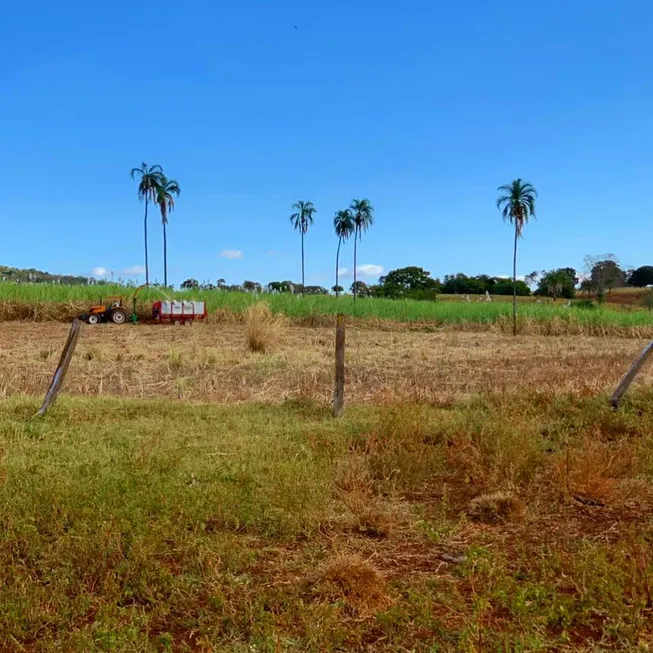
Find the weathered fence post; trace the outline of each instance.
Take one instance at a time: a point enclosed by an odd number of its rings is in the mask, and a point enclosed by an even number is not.
[[[72,323],[70,331],[53,378],[42,405],[37,414],[39,416],[43,416],[55,400],[62,386],[65,375],[72,358],[79,336],[81,328],[83,323],[76,317]]]
[[[333,408],[333,415],[336,417],[340,416],[343,410],[344,406],[345,370],[345,316],[338,313],[336,323],[336,333],[335,382]]]
[[[618,408],[623,396],[639,372],[649,356],[653,353],[653,341],[651,341],[632,364],[621,380],[611,398],[611,404],[615,410]]]

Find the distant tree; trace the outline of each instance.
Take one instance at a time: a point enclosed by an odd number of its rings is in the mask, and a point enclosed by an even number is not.
[[[342,242],[347,240],[355,231],[355,222],[351,210],[348,209],[343,211],[339,211],[335,214],[334,221],[334,228],[335,232],[338,237],[338,245],[336,259],[336,269],[335,284],[334,288],[340,288],[339,283],[339,255]],[[337,297],[340,291],[335,291]]]
[[[517,296],[529,296],[531,293],[529,286],[522,280],[517,280],[516,283],[510,279],[504,278],[502,279],[498,279],[493,288],[493,294],[496,295],[507,296],[516,293]]]
[[[653,285],[653,266],[645,265],[631,271],[631,272],[628,276],[627,285],[635,287],[645,287],[649,285]]]
[[[198,289],[199,287],[199,282],[195,279],[193,277],[182,282],[181,287],[183,289]]]
[[[531,287],[537,284],[539,279],[541,275],[541,273],[537,271],[534,271],[524,277],[524,280],[529,287]]]
[[[148,166],[144,161],[140,168],[132,168],[131,173],[132,179],[140,179],[138,189],[138,196],[139,200],[144,201],[145,206],[144,223],[145,270],[145,283],[149,285],[148,241],[147,227],[148,209],[148,205],[150,201],[156,201],[156,196],[163,170],[160,165]]]
[[[355,306],[357,291],[356,293],[357,269],[357,241],[362,239],[362,234],[367,231],[374,221],[374,209],[368,199],[353,199],[350,208],[353,214],[354,224],[354,268],[353,272],[354,276],[354,283],[351,285],[354,290],[354,297],[353,301]]]
[[[247,280],[243,282],[242,287],[245,292],[261,292],[262,290],[261,284],[257,282]]]
[[[313,216],[317,211],[312,202],[299,200],[291,207],[297,211],[290,216],[290,220],[296,230],[300,231],[301,235],[302,272],[302,288],[305,283],[304,246],[304,237],[308,230],[309,226],[313,224],[314,220]]]
[[[180,192],[180,188],[178,182],[174,180],[169,180],[163,173],[160,174],[155,192],[155,200],[161,211],[163,234],[164,283],[164,287],[168,287],[167,274],[167,234],[166,229],[168,222],[168,215],[175,209],[175,198],[179,196]]]
[[[401,297],[417,299],[424,299],[435,300],[440,290],[441,286],[438,280],[431,278],[430,273],[422,268],[415,266],[411,266],[394,270],[379,279],[379,289],[374,292],[381,295],[396,298]]]
[[[344,292],[344,288],[342,286],[338,285],[334,285],[331,289],[331,291],[335,293],[337,297],[340,293]]]
[[[537,191],[531,184],[524,182],[519,178],[512,182],[497,189],[501,193],[496,202],[497,206],[501,212],[504,219],[509,221],[515,228],[514,241],[513,266],[513,335],[517,335],[517,245],[518,239],[522,236],[523,228],[528,222],[531,217],[535,218],[535,207],[537,195]]]
[[[579,289],[582,295],[589,297],[594,290],[592,282],[590,278],[585,278],[581,280]]]
[[[291,293],[293,292],[293,284],[289,281],[271,281],[267,286],[267,291],[272,294]]]
[[[358,296],[365,297],[369,296],[369,288],[367,284],[362,281],[358,280],[351,284],[350,290],[354,296]]]
[[[441,289],[442,292],[448,294],[485,294],[486,292],[494,292],[494,288],[497,282],[497,278],[484,275],[480,275],[477,277],[469,277],[461,272],[455,275],[445,275]]]
[[[613,288],[623,287],[625,285],[627,274],[621,267],[617,258],[612,254],[597,256],[585,256],[585,262],[586,270],[591,281],[593,290],[601,298],[606,292],[610,293]]]
[[[575,288],[579,280],[575,269],[571,268],[561,268],[543,272],[540,278],[536,294],[542,296],[552,296],[555,301],[559,296],[568,299],[575,297]]]
[[[306,295],[327,295],[329,294],[327,289],[321,286],[317,285],[310,285],[303,288]]]
[[[217,288],[221,290],[225,288],[226,286],[226,282],[224,278],[218,278],[216,284]]]

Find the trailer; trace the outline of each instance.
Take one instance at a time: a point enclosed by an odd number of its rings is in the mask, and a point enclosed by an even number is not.
[[[203,321],[207,316],[206,304],[202,301],[172,300],[163,300],[154,302],[152,309],[152,319],[158,322],[167,322],[176,325],[182,325],[190,326],[195,321]]]

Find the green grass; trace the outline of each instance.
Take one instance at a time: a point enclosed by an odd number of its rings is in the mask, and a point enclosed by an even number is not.
[[[381,408],[349,407],[343,420],[333,420],[325,409],[309,404],[214,406],[176,403],[64,398],[45,419],[33,419],[38,402],[22,397],[0,403],[0,649],[21,651],[313,651],[644,650],[653,641],[651,524],[647,517],[653,471],[653,394],[635,395],[622,413],[614,414],[604,397],[582,401],[541,394],[439,408],[400,406]],[[464,514],[470,498],[480,493],[511,486],[528,505],[525,523],[474,525]],[[601,498],[603,507],[588,507],[573,500],[570,492]],[[442,551],[466,558],[455,566],[437,558]]]
[[[492,324],[508,320],[512,310],[508,301],[495,301],[491,303],[455,301],[450,298],[435,302],[367,298],[358,300],[354,311],[352,297],[317,296],[269,295],[258,296],[242,293],[214,291],[182,291],[163,293],[155,289],[148,289],[141,292],[140,299],[146,302],[168,296],[179,298],[188,297],[206,301],[209,312],[220,310],[241,314],[251,304],[263,298],[274,312],[281,312],[291,318],[307,318],[313,316],[327,316],[342,312],[364,319],[375,319],[410,323],[415,322],[437,325]],[[570,325],[579,332],[587,331],[600,333],[602,329],[653,329],[653,313],[642,310],[617,310],[608,307],[588,309],[576,306],[566,309],[560,304],[539,304],[522,301],[519,307],[520,320],[525,324],[530,323],[540,324],[555,321],[562,325]],[[130,294],[121,286],[51,286],[40,284],[20,284],[0,283],[0,301],[30,304],[56,302],[75,302],[96,303],[100,296]]]

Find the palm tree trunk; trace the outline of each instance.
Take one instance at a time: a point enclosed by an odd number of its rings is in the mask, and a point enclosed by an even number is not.
[[[515,221],[514,253],[513,258],[513,336],[517,336],[517,303],[516,299],[517,295],[516,283],[517,271],[517,252],[518,230],[517,221]]]
[[[145,206],[144,229],[144,237],[145,259],[145,267],[146,285],[149,285],[149,275],[148,252],[148,240],[147,227],[148,205],[148,199],[146,195],[145,202]]]
[[[166,288],[168,287],[167,280],[167,236],[166,225],[167,224],[163,223],[163,245],[164,267],[164,287]]]
[[[302,228],[301,235],[301,239],[302,261],[302,297],[304,297],[305,280],[304,265],[304,232]]]
[[[353,279],[354,277],[353,294],[353,302],[355,307],[357,291],[357,286],[356,284],[357,278],[357,233],[358,229],[356,227],[354,237],[354,271],[353,269],[354,274]]]
[[[342,241],[342,237],[339,238],[337,252],[336,261],[335,290],[336,297],[338,297],[339,293],[338,289],[339,285],[339,255]]]

